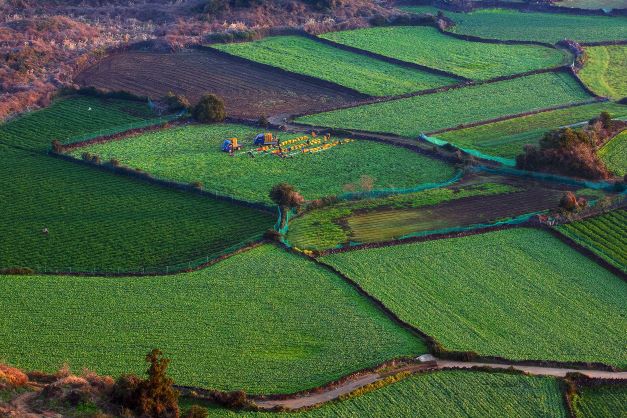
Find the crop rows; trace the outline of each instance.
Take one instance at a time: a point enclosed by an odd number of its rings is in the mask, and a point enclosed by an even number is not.
[[[154,114],[145,103],[133,102],[109,99],[105,100],[87,97],[75,97],[55,101],[54,103],[43,111],[28,114],[9,123],[0,125],[0,144],[2,143],[40,150],[49,148],[52,140],[57,140],[64,142],[68,138],[118,126],[155,118]]]
[[[28,370],[39,369],[52,372],[66,362],[76,372],[85,367],[102,374],[142,373],[144,369],[143,356],[150,348],[159,347],[172,361],[168,371],[178,384],[233,390],[241,389],[254,393],[288,393],[321,385],[357,370],[374,366],[394,357],[418,355],[426,351],[423,341],[396,325],[379,310],[338,277],[301,257],[295,256],[270,245],[265,245],[232,257],[200,271],[172,276],[125,278],[114,278],[51,276],[0,276],[0,309],[2,316],[0,323],[0,353],[5,361]]]
[[[254,42],[223,44],[214,45],[215,48],[229,53],[269,65],[319,78],[354,89],[366,94],[378,96],[395,95],[423,90],[456,83],[456,79],[413,69],[406,68],[365,56],[335,48],[307,38],[295,36],[268,37]]]
[[[21,266],[50,271],[137,271],[157,269],[161,271],[175,264],[212,256],[227,248],[256,237],[274,224],[275,217],[270,214],[183,192],[176,192],[128,178],[98,171],[91,168],[41,155],[32,155],[24,151],[3,147],[1,151],[0,180],[0,211],[3,215],[0,222],[0,268]],[[48,228],[48,235],[41,233],[44,228]]]
[[[625,131],[615,137],[601,148],[598,153],[607,166],[610,171],[621,177],[627,174],[627,131]]]
[[[625,250],[627,247],[627,237],[624,235],[627,227],[627,210],[617,210],[603,215],[574,222],[558,227],[558,230],[567,236],[573,239],[580,244],[588,248],[617,267],[627,271],[627,254]]]
[[[493,39],[533,41],[555,43],[567,38],[579,42],[593,42],[619,40],[627,39],[627,17],[592,16],[529,12],[521,13],[515,10],[491,9],[482,9],[467,13],[454,13],[446,11],[444,13],[455,21],[455,26],[447,29],[455,33]],[[406,9],[411,11],[411,7]]]
[[[195,125],[149,133],[124,140],[95,145],[73,151],[76,156],[86,151],[99,155],[104,161],[116,157],[122,164],[140,168],[156,176],[188,183],[200,181],[206,189],[250,200],[270,203],[268,193],[272,186],[281,182],[287,182],[297,187],[306,199],[313,199],[342,193],[346,184],[359,184],[362,176],[372,179],[374,188],[400,187],[410,187],[421,183],[442,181],[453,176],[454,168],[444,163],[404,149],[385,144],[368,141],[356,141],[335,147],[329,151],[283,159],[272,155],[259,155],[252,157],[243,152],[233,157],[220,150],[224,138],[237,137],[248,149],[257,130],[243,125],[223,124],[219,125]],[[280,139],[286,140],[299,135],[279,133]]]
[[[380,27],[328,33],[321,36],[326,39],[391,57],[401,60],[419,64],[453,73],[467,78],[482,80],[561,65],[566,59],[565,53],[555,49],[532,45],[505,45],[463,41],[440,33],[436,28],[425,26],[413,26],[411,27]]]
[[[533,359],[564,361],[602,362],[620,367],[627,366],[624,351],[625,344],[627,295],[625,282],[542,230],[517,228],[454,239],[448,239],[374,249],[345,252],[322,257],[322,261],[332,265],[357,282],[369,293],[406,321],[442,343],[445,348],[456,351],[474,351],[484,355],[498,356],[516,360]]]
[[[627,106],[611,103],[595,103],[563,109],[554,110],[478,126],[441,133],[436,135],[437,138],[445,140],[464,148],[475,149],[489,155],[494,155],[508,158],[512,158],[522,153],[525,144],[537,144],[542,137],[547,131],[571,124],[585,122],[605,111],[609,112],[614,117],[627,117]]]
[[[427,132],[534,110],[583,101],[590,98],[574,79],[568,73],[545,73],[525,77],[457,89],[431,94],[373,104],[312,115],[299,118],[298,122],[320,126],[392,133],[404,136],[414,137],[423,132]]]
[[[584,66],[578,73],[580,78],[596,93],[600,95],[616,99],[620,99],[627,96],[627,73],[624,68],[627,68],[627,45],[615,45],[613,46],[601,46],[585,48],[586,56],[586,61]]]
[[[627,403],[627,387],[624,385],[610,385],[603,386],[583,388],[573,402],[573,407],[576,418],[613,418],[619,416],[624,416],[626,401]]]

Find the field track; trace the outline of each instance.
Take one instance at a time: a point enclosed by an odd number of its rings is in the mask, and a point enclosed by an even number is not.
[[[406,372],[414,373],[429,370],[464,369],[480,368],[507,369],[511,368],[535,376],[565,377],[567,373],[577,372],[591,378],[610,379],[627,379],[627,372],[613,372],[601,370],[589,370],[521,365],[513,363],[508,364],[477,362],[467,362],[436,359],[436,365],[430,365],[418,363],[384,372],[371,372],[354,376],[345,380],[338,384],[333,384],[319,391],[302,394],[298,394],[280,399],[262,399],[255,401],[256,405],[263,409],[269,409],[281,407],[293,410],[319,405],[339,398],[366,386],[382,380],[397,373]]]
[[[135,94],[148,96],[154,99],[161,97],[169,91],[184,94],[194,104],[203,93],[214,93],[224,98],[228,115],[232,117],[255,118],[265,115],[284,113],[306,113],[323,111],[353,102],[367,97],[349,89],[319,80],[269,67],[239,58],[207,48],[202,50],[193,50],[174,54],[133,51],[112,55],[80,73],[75,80],[78,84],[114,90],[127,90]]]

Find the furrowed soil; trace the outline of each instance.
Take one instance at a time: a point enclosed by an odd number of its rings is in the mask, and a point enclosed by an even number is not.
[[[391,210],[374,211],[354,214],[346,219],[346,223],[351,231],[351,240],[358,242],[371,242],[391,240],[409,234],[453,227],[497,222],[503,219],[556,207],[564,191],[550,188],[534,187],[521,191],[503,195],[485,196],[475,196],[427,207],[398,210]]]
[[[255,118],[274,114],[316,112],[337,107],[365,97],[339,87],[335,88],[324,83],[268,68],[211,50],[192,50],[175,53],[164,53],[131,51],[110,56],[80,73],[74,81],[81,85],[92,86],[114,90],[126,90],[139,95],[160,98],[170,91],[185,95],[193,105],[204,93],[213,93],[222,97],[226,105],[227,115],[234,117]]]

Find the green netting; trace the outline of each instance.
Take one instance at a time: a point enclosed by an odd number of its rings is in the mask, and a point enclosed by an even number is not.
[[[444,182],[434,183],[422,183],[413,187],[405,188],[394,188],[378,189],[369,191],[351,192],[344,193],[336,196],[338,200],[357,200],[383,197],[393,195],[414,193],[431,189],[446,187],[458,182],[464,175],[464,170],[457,170],[454,176]]]
[[[431,137],[424,134],[420,134],[418,138],[424,141],[437,146],[441,146],[450,145],[468,154],[480,159],[492,161],[497,162],[505,166],[510,167],[514,167],[516,163],[515,160],[506,158],[489,155],[473,149],[463,148],[455,144],[435,137]]]
[[[483,171],[493,174],[497,174],[531,178],[539,180],[554,182],[588,188],[596,190],[615,191],[616,184],[604,181],[591,181],[553,174],[522,170],[509,167],[501,167],[497,168],[482,166],[480,165],[473,168],[474,170]]]
[[[80,142],[102,137],[114,135],[127,131],[135,129],[139,129],[162,124],[175,120],[183,116],[185,114],[176,114],[131,123],[117,126],[107,129],[103,129],[85,134],[72,137],[65,138],[62,142],[65,146],[73,143]]]

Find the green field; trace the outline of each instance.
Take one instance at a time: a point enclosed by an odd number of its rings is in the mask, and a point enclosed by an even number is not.
[[[258,236],[275,222],[273,215],[186,193],[173,191],[121,176],[117,176],[41,154],[49,146],[50,140],[88,133],[133,118],[120,109],[133,109],[139,104],[117,101],[103,101],[85,98],[59,100],[49,108],[32,113],[0,126],[0,213],[0,268],[15,267],[28,267],[40,270],[83,271],[141,271],[145,268],[162,270],[175,264],[213,256],[228,248]],[[88,119],[82,111],[105,116]],[[48,227],[49,235],[45,236],[41,231]]]
[[[475,149],[483,153],[508,158],[512,158],[522,153],[524,145],[529,144],[537,145],[544,134],[550,130],[559,128],[568,125],[587,121],[605,111],[609,112],[614,117],[627,117],[627,106],[611,103],[595,103],[564,109],[560,109],[483,125],[441,133],[435,136],[440,139],[445,140],[463,148]]]
[[[183,192],[176,192],[122,176],[117,176],[73,163],[0,145],[0,249],[0,268],[22,266],[40,270],[83,271],[139,271],[156,268],[160,270],[175,264],[215,255],[229,247],[257,236],[275,223],[274,215]],[[47,237],[42,232],[43,228],[50,229]]]
[[[357,282],[369,293],[397,314],[400,318],[433,337],[447,349],[457,351],[475,351],[482,355],[499,356],[514,360],[535,359],[562,361],[601,362],[624,368],[627,364],[624,348],[627,334],[627,284],[545,231],[518,228],[455,239],[447,239],[368,250],[353,251],[322,257],[322,261],[332,265]]]
[[[270,37],[254,42],[222,44],[213,45],[214,48],[255,61],[330,81],[359,91],[366,94],[375,96],[396,95],[457,83],[458,79],[402,67],[362,55],[335,48],[307,38],[296,36],[282,36],[280,37]]]
[[[492,373],[473,371],[443,371],[429,373],[417,374],[354,398],[329,403],[307,412],[283,414],[280,416],[311,417],[409,417],[439,418],[472,417],[567,417],[557,381],[551,378],[537,377],[500,373]],[[273,413],[235,412],[214,407],[210,411],[210,416],[269,417],[278,415]]]
[[[456,25],[448,29],[455,33],[493,39],[533,41],[556,43],[564,39],[569,39],[580,42],[591,42],[621,40],[627,39],[627,17],[587,16],[563,14],[528,12],[522,13],[514,10],[496,9],[482,9],[467,13],[454,13],[446,11],[444,13],[455,21]],[[405,10],[412,11],[411,6]]]
[[[0,358],[21,368],[53,371],[65,362],[78,372],[84,367],[103,373],[116,375],[144,370],[143,356],[150,348],[159,347],[172,361],[169,371],[178,384],[227,389],[242,389],[255,393],[292,392],[321,385],[359,369],[371,367],[394,357],[424,353],[426,348],[421,340],[392,323],[385,315],[337,276],[301,257],[289,254],[269,244],[230,258],[198,272],[170,276],[123,278],[92,278],[57,276],[0,276],[0,312]]]
[[[55,139],[66,143],[68,138],[122,125],[139,122],[157,117],[145,103],[108,99],[104,100],[88,97],[79,96],[55,101],[52,105],[42,111],[29,113],[8,123],[0,124],[0,143],[8,144],[36,150],[46,150],[50,148],[51,141]]]
[[[576,8],[591,9],[623,9],[627,8],[627,5],[624,0],[562,0],[554,3],[555,6]]]
[[[566,61],[566,54],[559,50],[533,45],[505,45],[463,41],[440,33],[436,28],[424,26],[396,27],[380,27],[338,32],[330,32],[320,36],[326,39],[402,60],[444,70],[467,78],[482,80],[544,68],[559,66]]]
[[[484,196],[508,193],[515,190],[513,187],[494,183],[487,183],[458,189],[446,188],[433,189],[420,192],[393,196],[377,199],[354,201],[345,201],[323,208],[311,211],[290,221],[289,230],[287,238],[292,245],[299,248],[321,250],[348,243],[353,239],[349,221],[354,214],[371,214],[376,216],[381,211],[394,211],[391,215],[379,220],[373,230],[374,235],[370,241],[376,241],[389,240],[390,230],[397,231],[401,229],[407,234],[407,225],[402,225],[398,219],[405,211],[473,196]],[[413,232],[417,226],[415,222],[409,228]],[[432,230],[440,226],[433,224]]]
[[[606,385],[608,386],[591,387],[580,390],[579,395],[575,399],[573,403],[573,408],[577,418],[607,418],[624,417],[626,412],[627,398],[627,386],[623,385]]]
[[[557,228],[560,232],[586,247],[612,264],[626,272],[627,272],[627,254],[625,250],[627,247],[627,239],[624,234],[627,228],[627,210],[616,210],[603,215],[563,225]]]
[[[321,126],[391,133],[412,137],[424,132],[434,131],[474,122],[570,103],[581,102],[590,98],[569,74],[563,73],[545,73],[536,75],[431,94],[322,113],[298,118],[297,122]]]
[[[627,45],[613,45],[611,46],[603,46],[589,47],[585,48],[587,58],[584,67],[578,72],[579,76],[595,93],[612,98],[619,99],[623,97],[627,97],[627,73],[624,68],[627,68]]]
[[[454,173],[453,167],[444,163],[398,147],[369,141],[355,141],[314,154],[300,154],[292,158],[283,159],[272,155],[262,155],[252,158],[244,153],[232,157],[220,150],[224,138],[237,137],[251,150],[250,144],[257,130],[247,126],[222,124],[218,125],[194,125],[145,134],[123,141],[110,142],[76,150],[75,156],[87,151],[100,155],[105,160],[116,157],[124,164],[143,169],[157,176],[184,182],[201,181],[206,189],[233,196],[256,201],[270,202],[268,193],[272,186],[281,182],[287,182],[297,187],[306,199],[313,199],[342,193],[346,185],[358,183],[363,175],[374,179],[374,188],[411,187],[424,182],[438,182],[452,177]],[[278,134],[283,142],[297,134]]]
[[[601,148],[598,153],[607,166],[609,170],[621,178],[627,174],[627,131],[624,131],[615,137]]]

